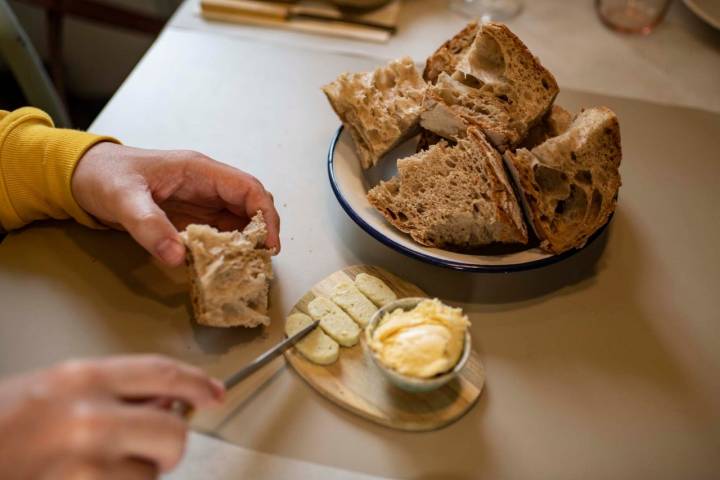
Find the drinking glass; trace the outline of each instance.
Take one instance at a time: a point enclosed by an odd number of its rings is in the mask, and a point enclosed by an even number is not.
[[[647,35],[662,21],[667,11],[670,4],[670,0],[595,0],[595,6],[598,16],[605,25],[612,29],[620,32]]]
[[[505,21],[517,15],[521,10],[523,5],[520,0],[451,0],[450,7],[452,10],[469,17],[478,18],[483,22],[494,21]]]

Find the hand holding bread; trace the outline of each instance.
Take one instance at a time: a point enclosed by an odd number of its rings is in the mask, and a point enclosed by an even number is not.
[[[175,266],[184,263],[185,249],[178,232],[193,223],[209,224],[221,230],[242,229],[258,210],[262,211],[267,225],[267,248],[280,249],[279,228],[279,216],[273,204],[273,197],[256,178],[244,172],[213,160],[199,153],[188,151],[169,151],[138,149],[106,142],[98,144],[86,152],[77,166],[72,179],[72,193],[78,204],[100,222],[110,227],[127,230],[137,242],[153,255],[168,265]]]

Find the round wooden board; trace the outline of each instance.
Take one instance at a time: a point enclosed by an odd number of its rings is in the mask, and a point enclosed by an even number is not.
[[[457,379],[437,390],[425,393],[414,393],[406,392],[392,385],[365,354],[362,342],[351,348],[341,348],[339,359],[331,366],[322,366],[311,363],[293,348],[285,352],[286,359],[299,375],[321,394],[341,407],[372,421],[396,429],[408,431],[425,431],[441,428],[457,420],[473,406],[482,392],[485,376],[484,369],[476,351],[472,351],[469,360]],[[343,281],[353,280],[357,274],[364,272],[382,279],[399,297],[428,296],[421,289],[378,267],[358,265],[336,272],[315,285],[293,308],[290,313],[301,312],[308,314],[307,304],[319,295],[330,297],[333,287]],[[365,341],[362,334],[360,342]]]

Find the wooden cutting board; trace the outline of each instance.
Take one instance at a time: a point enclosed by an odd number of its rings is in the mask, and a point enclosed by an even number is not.
[[[362,334],[361,342],[350,348],[341,348],[339,358],[332,366],[322,366],[311,363],[293,348],[285,352],[287,361],[301,377],[324,397],[344,408],[371,421],[396,429],[410,431],[425,431],[441,428],[457,420],[473,406],[482,392],[485,376],[482,364],[476,351],[472,351],[469,360],[457,379],[437,390],[425,393],[414,393],[406,392],[392,385],[365,354],[362,344],[365,340]],[[414,296],[429,296],[419,288],[378,267],[359,265],[346,268],[331,275],[318,283],[298,301],[290,313],[301,312],[308,314],[307,304],[319,295],[329,297],[335,285],[343,281],[353,280],[357,274],[364,272],[382,279],[400,298]]]

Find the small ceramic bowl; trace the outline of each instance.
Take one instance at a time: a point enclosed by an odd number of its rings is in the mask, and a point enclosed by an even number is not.
[[[373,362],[394,385],[409,392],[428,392],[439,388],[456,378],[467,362],[471,351],[471,334],[466,329],[463,351],[457,363],[451,370],[426,379],[407,376],[399,373],[383,364],[374,350],[369,346],[374,330],[385,315],[399,308],[406,311],[415,308],[419,303],[428,298],[417,297],[401,298],[380,308],[374,315],[365,330],[366,340],[363,344],[366,354],[371,358]]]

